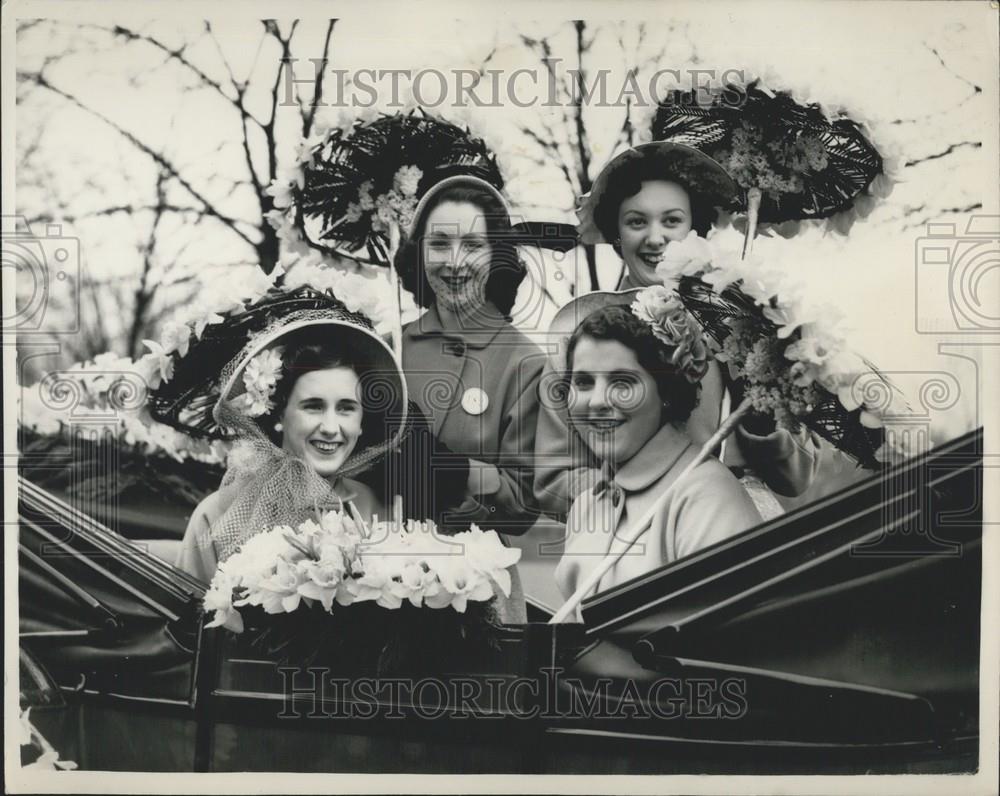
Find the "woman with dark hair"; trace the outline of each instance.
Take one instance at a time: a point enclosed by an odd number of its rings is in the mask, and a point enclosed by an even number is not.
[[[679,275],[669,273],[668,248],[694,234],[705,236],[716,219],[717,209],[733,205],[737,195],[736,184],[719,164],[695,148],[676,143],[656,142],[632,148],[616,156],[599,174],[589,194],[580,199],[578,234],[584,244],[610,243],[626,265],[618,290],[658,285],[674,288]],[[738,473],[764,513],[772,517],[782,511],[772,492],[790,497],[801,494],[811,483],[820,461],[819,439],[805,430],[796,435],[777,428],[769,418],[749,412],[737,427],[725,451],[724,461]],[[575,443],[563,412],[547,405],[539,417],[535,495],[543,509],[554,516],[564,516],[574,498],[597,478],[597,464],[592,454]],[[703,399],[688,424],[689,433],[698,444],[708,440],[727,414],[726,405],[738,406],[743,389],[724,369],[713,366],[703,381]],[[545,375],[545,382],[559,378],[558,372]]]
[[[698,402],[701,379],[708,370],[708,353],[696,322],[661,287],[662,295],[649,297],[635,290],[625,294],[604,294],[586,304],[591,311],[573,332],[564,351],[567,380],[564,398],[570,423],[587,447],[601,462],[602,480],[575,498],[568,516],[564,554],[556,569],[556,581],[567,599],[607,555],[621,555],[594,590],[603,591],[747,529],[761,521],[755,505],[735,477],[716,458],[706,458],[672,488],[679,475],[697,455],[699,448],[687,431],[687,420]],[[634,545],[632,524],[655,507],[650,524]]]
[[[403,286],[412,293],[420,306],[465,319],[478,318],[483,322],[509,321],[519,287],[528,273],[512,241],[510,215],[505,199],[488,183],[473,177],[451,177],[437,184],[423,197],[416,211],[410,234],[400,248],[394,263]],[[447,247],[456,236],[463,238],[465,263],[455,263]]]
[[[406,389],[401,370],[383,341],[355,315],[324,309],[301,311],[277,320],[262,333],[253,336],[220,376],[220,395],[212,413],[219,425],[238,439],[228,458],[227,472],[219,489],[205,498],[191,516],[177,561],[179,567],[209,582],[219,562],[231,555],[248,537],[277,525],[296,525],[320,510],[342,510],[358,524],[369,524],[376,515],[387,519],[387,512],[374,491],[351,477],[377,462],[400,441],[392,429],[401,427],[406,411]]]
[[[402,359],[412,401],[426,414],[436,438],[455,454],[449,466],[468,473],[463,504],[447,515],[445,524],[460,529],[473,523],[508,534],[524,534],[538,517],[532,493],[532,458],[538,407],[537,384],[546,358],[539,348],[511,324],[510,313],[526,270],[511,239],[510,210],[496,187],[474,176],[452,176],[437,183],[419,200],[411,226],[394,262],[403,284],[428,311],[403,329]],[[523,605],[517,618],[506,621],[523,621]]]

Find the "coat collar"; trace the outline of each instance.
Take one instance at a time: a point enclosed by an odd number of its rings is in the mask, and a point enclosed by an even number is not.
[[[690,438],[683,432],[668,422],[630,459],[615,474],[614,481],[625,490],[632,492],[644,490],[659,480],[672,469],[693,444]]]
[[[456,330],[444,329],[436,304],[431,305],[425,313],[407,327],[404,335],[414,340],[442,337],[463,342],[467,348],[482,349],[489,345],[499,333],[510,325],[493,303],[489,303],[477,318],[481,323],[475,328]]]

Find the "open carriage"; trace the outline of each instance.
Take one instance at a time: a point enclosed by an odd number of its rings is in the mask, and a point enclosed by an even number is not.
[[[982,559],[982,434],[980,430],[585,602],[582,624],[548,625],[544,609],[532,605],[529,625],[505,627],[497,651],[455,660],[448,671],[403,671],[383,679],[341,661],[318,661],[311,667],[283,667],[221,630],[205,630],[199,604],[205,587],[25,478],[19,482],[21,701],[34,705],[31,719],[62,755],[84,769],[172,771],[315,771],[381,773],[888,773],[971,772],[978,768],[979,645]]]

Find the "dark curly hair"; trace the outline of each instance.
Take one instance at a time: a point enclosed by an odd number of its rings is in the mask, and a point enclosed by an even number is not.
[[[717,219],[717,210],[712,196],[693,190],[689,182],[678,174],[674,163],[661,153],[647,151],[637,157],[625,159],[610,170],[607,176],[607,188],[600,197],[594,209],[594,222],[606,241],[615,241],[620,237],[618,231],[618,216],[621,205],[627,199],[639,193],[644,182],[657,181],[667,181],[675,183],[687,192],[691,205],[692,227],[700,236],[705,237]]]
[[[661,404],[661,425],[671,422],[681,422],[687,420],[699,401],[700,383],[692,383],[672,365],[663,346],[653,334],[649,326],[633,314],[627,306],[609,306],[591,313],[579,324],[570,339],[567,350],[567,360],[568,366],[567,383],[572,374],[574,353],[578,343],[584,337],[602,341],[617,341],[634,352],[639,363],[653,378],[656,383]]]
[[[357,374],[360,382],[363,409],[361,434],[355,450],[360,450],[382,440],[385,434],[384,426],[387,420],[378,400],[368,401],[364,400],[367,395],[377,396],[379,388],[374,382],[376,378],[370,363],[365,362],[362,357],[329,340],[329,332],[308,328],[289,334],[283,342],[281,375],[276,384],[272,399],[275,408],[260,420],[261,427],[275,445],[280,447],[282,434],[273,429],[285,410],[293,388],[300,377],[310,372],[338,368],[349,368]]]
[[[507,208],[491,193],[484,189],[460,185],[443,190],[428,203],[417,222],[413,236],[402,243],[394,260],[394,266],[404,287],[412,293],[420,306],[429,307],[434,303],[435,297],[426,277],[424,269],[422,240],[426,221],[433,209],[446,202],[473,204],[483,212],[487,226],[487,233],[492,249],[490,272],[485,285],[485,296],[509,320],[518,289],[527,274],[527,268],[519,257],[516,248],[508,237],[510,233],[510,218]]]

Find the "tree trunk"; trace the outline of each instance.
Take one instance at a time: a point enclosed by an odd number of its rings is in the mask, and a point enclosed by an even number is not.
[[[279,241],[275,230],[265,221],[261,229],[263,234],[261,240],[255,247],[259,265],[265,274],[270,275],[273,271],[277,264],[280,252]]]
[[[583,246],[586,258],[590,287],[590,291],[595,291],[600,289],[597,270],[596,255],[596,250],[594,244],[588,244]]]

